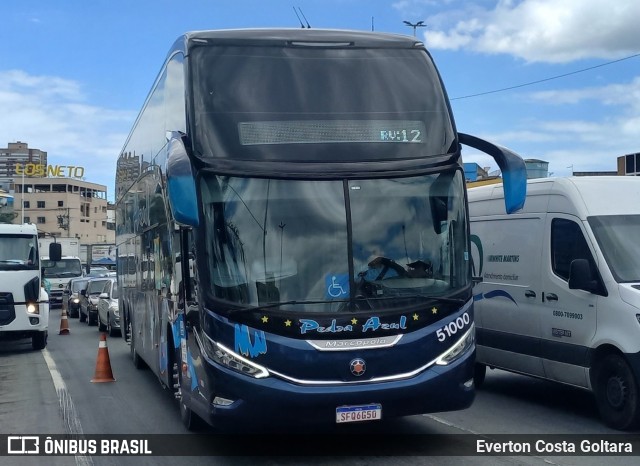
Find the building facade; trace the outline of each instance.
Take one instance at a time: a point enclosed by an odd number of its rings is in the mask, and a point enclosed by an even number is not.
[[[61,178],[46,177],[42,178],[26,178],[24,183],[16,181],[13,186],[15,211],[16,215],[13,223],[33,223],[37,225],[39,233],[43,235],[47,234],[59,237],[74,237],[79,239],[82,244],[109,243],[115,242],[115,233],[114,224],[112,218],[114,208],[107,203],[107,194],[105,186],[72,178]],[[16,211],[20,205],[20,211]]]
[[[27,143],[19,141],[12,143],[8,143],[8,147],[4,148],[0,148],[0,189],[6,191],[10,191],[11,185],[14,181],[15,177],[30,177],[30,173],[25,173],[24,167],[29,166],[47,166],[47,153],[38,149],[33,149],[29,148]]]

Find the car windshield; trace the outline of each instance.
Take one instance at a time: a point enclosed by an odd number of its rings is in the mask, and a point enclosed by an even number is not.
[[[0,244],[0,270],[38,270],[38,263],[37,242],[33,235],[3,235]]]
[[[103,290],[107,281],[108,280],[91,280],[88,285],[87,290],[87,294],[93,295],[94,294],[100,294]]]
[[[640,235],[640,215],[609,215],[588,217],[588,221],[591,227],[606,261],[616,281],[620,283],[631,282],[640,282],[640,243],[638,239]]]
[[[394,305],[404,306],[423,303],[425,296],[446,298],[470,284],[467,257],[463,180],[459,172],[439,176],[433,175],[393,179],[346,181],[302,181],[206,176],[202,184],[205,225],[204,237],[206,252],[202,257],[208,263],[202,269],[211,274],[200,283],[211,283],[209,293],[212,298],[250,306],[272,305],[282,302],[297,301],[296,310],[332,312],[346,309],[345,301],[364,301],[371,307],[388,309]]]
[[[73,281],[71,287],[72,292],[78,292],[86,288],[87,284],[87,280],[81,280],[77,281]]]

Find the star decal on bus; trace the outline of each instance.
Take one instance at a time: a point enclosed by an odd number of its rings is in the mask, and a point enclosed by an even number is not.
[[[288,319],[284,322],[285,326],[290,327],[292,323],[292,321]]]
[[[419,315],[416,313],[414,313],[413,318],[414,322],[415,321],[419,320]]]
[[[268,323],[269,317],[267,316],[263,316],[261,317],[262,323]]]

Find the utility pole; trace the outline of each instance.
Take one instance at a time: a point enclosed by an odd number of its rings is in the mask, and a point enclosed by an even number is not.
[[[424,24],[424,21],[419,21],[415,23],[412,23],[408,21],[403,21],[404,24],[408,26],[413,28],[413,34],[415,38],[416,36],[416,29],[419,27],[425,27],[428,25]]]

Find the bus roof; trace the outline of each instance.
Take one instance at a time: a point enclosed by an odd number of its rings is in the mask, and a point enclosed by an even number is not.
[[[315,46],[333,46],[385,48],[408,48],[425,47],[422,42],[413,37],[404,35],[363,31],[322,29],[293,28],[291,29],[238,29],[199,31],[191,31],[186,33],[178,39],[178,42],[185,40],[191,43],[201,41],[213,44],[219,43],[223,44],[235,43],[246,45]]]

